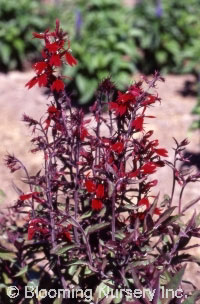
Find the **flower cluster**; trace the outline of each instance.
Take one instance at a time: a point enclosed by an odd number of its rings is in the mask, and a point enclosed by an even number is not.
[[[59,22],[57,19],[56,23],[56,27],[55,31],[51,32],[47,30],[43,33],[39,34],[37,33],[33,33],[33,38],[44,40],[44,44],[45,44],[44,48],[42,52],[42,60],[37,62],[32,66],[36,73],[36,76],[29,81],[26,85],[30,90],[33,86],[37,84],[41,87],[49,87],[53,91],[59,92],[64,90],[64,83],[62,79],[66,77],[60,75],[56,76],[55,71],[56,73],[56,68],[60,67],[63,61],[64,61],[71,66],[77,65],[77,61],[71,53],[70,44],[69,38],[65,38],[67,34],[63,32],[60,28]],[[66,50],[64,46],[67,40],[68,46]]]

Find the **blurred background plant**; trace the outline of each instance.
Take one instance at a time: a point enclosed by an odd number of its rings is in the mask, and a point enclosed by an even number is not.
[[[198,0],[190,0],[192,1],[183,0],[179,1],[175,0],[141,0],[133,7],[133,26],[138,47],[141,49],[143,55],[141,60],[138,65],[139,70],[147,74],[151,74],[156,69],[165,73],[193,73],[198,74],[199,66],[200,44],[199,45],[200,33],[200,8]]]
[[[38,44],[32,37],[32,32],[39,32],[43,31],[47,27],[52,26],[55,20],[57,10],[55,6],[50,4],[46,5],[40,1],[34,0],[31,1],[27,0],[17,0],[19,1],[11,0],[0,0],[0,65],[1,71],[7,72],[7,71],[15,69],[23,69],[26,65],[25,60],[32,61],[37,52],[38,48]]]
[[[67,71],[63,71],[72,78],[69,82],[68,89],[74,102],[79,100],[79,104],[86,104],[95,99],[94,94],[98,83],[107,76],[111,75],[113,80],[120,89],[125,89],[125,84],[130,83],[132,75],[138,71],[148,75],[159,69],[162,73],[174,73],[178,74],[191,73],[198,79],[200,67],[199,59],[200,49],[199,39],[200,35],[200,9],[199,0],[183,1],[170,0],[138,0],[130,7],[124,6],[124,1],[106,0],[92,0],[88,1],[80,0],[21,0],[17,1],[11,0],[0,0],[0,67],[2,71],[27,68],[27,62],[33,62],[39,47],[31,35],[32,31],[41,32],[46,28],[51,27],[57,17],[61,20],[64,29],[70,33],[73,55],[78,59],[79,63],[75,68],[66,67]],[[195,115],[199,113],[199,101],[194,110]]]
[[[109,0],[92,0],[87,2],[83,0],[77,0],[75,14],[75,30],[69,35],[72,37],[73,53],[80,63],[75,68],[71,69],[70,76],[73,78],[70,84],[70,88],[76,88],[73,93],[77,92],[76,96],[82,104],[88,102],[93,96],[97,88],[99,81],[110,75],[120,89],[124,89],[126,84],[131,82],[131,76],[136,70],[136,64],[140,57],[134,41],[132,23],[132,11],[124,5],[121,1]]]

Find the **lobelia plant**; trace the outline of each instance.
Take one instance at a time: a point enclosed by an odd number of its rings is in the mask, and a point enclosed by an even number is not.
[[[23,120],[33,130],[32,142],[35,146],[31,153],[42,151],[44,156],[44,165],[35,176],[31,176],[22,162],[12,155],[6,156],[6,163],[13,173],[21,168],[25,174],[24,182],[30,186],[30,192],[24,193],[16,186],[19,196],[14,206],[8,209],[9,213],[2,213],[0,222],[1,228],[0,252],[1,286],[0,299],[3,303],[8,301],[8,287],[15,286],[19,289],[19,296],[9,299],[10,303],[48,303],[129,303],[156,304],[195,303],[200,294],[193,285],[190,297],[184,298],[189,295],[188,288],[184,288],[184,273],[187,262],[200,262],[195,257],[185,251],[199,246],[198,244],[188,245],[192,237],[200,237],[199,227],[200,221],[196,212],[185,224],[182,220],[188,209],[198,202],[200,197],[182,206],[183,191],[188,183],[198,181],[200,177],[199,173],[193,174],[180,172],[177,167],[177,162],[183,160],[182,152],[188,143],[186,139],[180,143],[176,142],[174,163],[164,160],[168,155],[167,150],[159,147],[158,139],[152,139],[153,130],[145,131],[145,119],[155,117],[146,114],[146,110],[161,99],[153,92],[158,81],[164,81],[157,71],[149,82],[146,78],[130,86],[126,92],[119,92],[115,97],[115,86],[110,79],[103,80],[99,85],[96,101],[91,108],[91,115],[86,118],[82,110],[72,108],[69,97],[66,92],[62,74],[55,70],[63,64],[76,65],[77,61],[71,53],[69,37],[62,30],[57,19],[55,32],[33,33],[34,37],[44,41],[42,60],[33,65],[36,75],[25,85],[30,88],[37,84],[50,90],[50,99],[45,117],[38,121],[24,114]],[[168,164],[173,170],[172,193],[161,202],[158,194],[152,191],[159,181],[152,178],[154,172]],[[174,192],[177,181],[181,186],[179,203],[173,200]],[[107,113],[102,114],[104,107],[108,104],[109,108]]]

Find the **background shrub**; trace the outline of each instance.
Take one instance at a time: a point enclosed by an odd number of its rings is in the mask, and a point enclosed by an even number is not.
[[[117,84],[120,89],[124,88],[126,84],[130,82],[131,76],[136,70],[136,63],[139,57],[132,34],[132,12],[119,1],[111,0],[93,0],[86,2],[83,0],[78,0],[76,3],[76,9],[74,12],[74,18],[76,30],[71,33],[72,35],[73,53],[79,62],[75,69],[71,69],[71,75],[73,79],[70,85],[79,94],[75,96],[80,98],[80,103],[86,103],[91,99],[98,85],[98,82],[107,76],[112,75],[113,81]],[[61,18],[67,29],[68,29],[66,18],[65,21]]]
[[[45,4],[40,1],[18,0],[19,1],[11,0],[0,0],[0,66],[1,70],[7,71],[14,69],[20,69],[23,67],[25,58],[29,60],[34,57],[38,48],[38,44],[32,37],[32,32],[35,31],[41,32],[47,27],[51,26],[52,22],[55,18],[56,14],[56,7],[49,4]]]
[[[141,0],[134,8],[133,12],[134,16],[133,28],[134,28],[137,45],[142,51],[143,55],[143,60],[139,62],[139,69],[146,73],[151,73],[156,69],[164,72],[177,73],[194,72],[198,69],[200,49],[199,41],[200,33],[200,9],[198,0],[192,0],[189,2],[186,0],[179,1],[173,0],[169,1],[165,0]]]

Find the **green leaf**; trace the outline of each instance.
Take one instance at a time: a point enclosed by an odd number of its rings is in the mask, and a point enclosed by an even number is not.
[[[18,277],[23,275],[27,273],[28,269],[28,265],[27,265],[22,268],[21,269],[14,277]]]
[[[91,217],[92,213],[92,210],[89,211],[83,214],[80,218],[81,220]]]
[[[35,289],[39,286],[40,280],[38,279],[35,279],[28,281],[27,286],[31,288]]]
[[[168,291],[173,290],[175,292],[179,287],[179,286],[181,283],[186,267],[186,265],[183,267],[182,267],[180,271],[176,273],[172,278],[171,276],[170,282],[165,286],[165,290]],[[162,299],[162,304],[168,304],[172,298],[173,297],[173,293],[171,292],[168,293],[168,298]],[[165,293],[166,295],[166,292]]]
[[[78,246],[74,244],[72,245],[68,245],[63,247],[63,244],[59,244],[59,245],[55,247],[55,248],[51,250],[51,253],[55,254],[59,256],[63,255],[64,254],[68,251],[72,249],[77,248]]]
[[[3,248],[0,248],[0,259],[4,260],[8,260],[12,262],[13,262],[16,257],[15,253],[7,250]]]
[[[101,224],[96,224],[92,226],[87,228],[86,231],[86,232],[88,235],[93,233],[104,229],[110,226],[110,223],[99,223]]]
[[[193,292],[192,296],[189,297],[182,302],[182,304],[192,304],[196,303],[196,301],[200,296],[200,290],[197,290]]]
[[[160,216],[158,220],[155,224],[154,229],[155,229],[160,225],[166,220],[167,220],[176,208],[177,207],[173,207],[169,208]]]
[[[105,283],[112,284],[112,281],[110,280],[105,280],[101,282],[97,287],[94,294],[94,301],[95,303],[99,303],[99,300],[106,298],[106,294],[107,296],[113,289]]]
[[[5,192],[1,189],[0,190],[0,203],[3,203],[6,197],[6,196]]]

